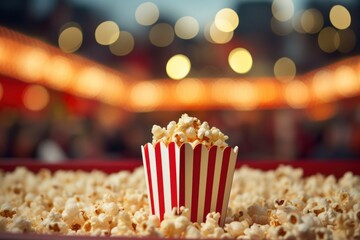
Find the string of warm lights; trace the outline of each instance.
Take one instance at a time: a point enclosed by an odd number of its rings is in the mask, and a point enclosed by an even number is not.
[[[319,103],[326,103],[342,98],[360,95],[360,64],[358,56],[298,77],[291,81],[280,81],[274,78],[248,79],[244,78],[238,79],[223,78],[219,79],[196,79],[186,78],[179,81],[174,81],[169,79],[145,81],[139,81],[74,55],[63,53],[57,49],[39,41],[22,35],[4,28],[0,28],[0,73],[32,84],[29,88],[35,91],[39,102],[39,97],[48,98],[45,88],[34,87],[34,84],[41,85],[60,91],[67,92],[78,96],[95,100],[124,108],[131,111],[150,111],[155,109],[206,108],[232,108],[240,110],[249,110],[259,108],[269,108],[289,106],[293,108],[304,108]],[[33,110],[39,110],[42,106],[41,102],[29,108]]]

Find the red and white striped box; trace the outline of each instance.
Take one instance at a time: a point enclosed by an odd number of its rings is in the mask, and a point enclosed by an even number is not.
[[[161,142],[154,146],[149,143],[141,147],[147,187],[149,199],[150,214],[156,215],[162,220],[165,212],[169,212],[174,208],[178,208],[184,206],[190,210],[190,220],[193,222],[204,222],[208,213],[213,212],[219,212],[221,216],[219,225],[223,226],[225,220],[238,150],[238,147],[232,148],[228,147],[224,148],[213,146],[209,149],[201,143],[193,148],[191,144],[185,143],[179,147],[176,143],[172,142],[167,146]]]

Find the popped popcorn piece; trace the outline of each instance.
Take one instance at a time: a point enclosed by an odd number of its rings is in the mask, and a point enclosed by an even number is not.
[[[186,142],[190,143],[194,147],[198,144],[203,144],[208,147],[215,145],[221,147],[228,147],[227,143],[225,142],[228,138],[228,136],[224,135],[220,130],[215,127],[210,128],[209,124],[205,121],[201,123],[201,121],[195,117],[191,117],[187,114],[183,114],[176,124],[176,121],[171,121],[165,129],[157,125],[153,126],[151,131],[153,135],[152,140],[152,144],[154,145],[159,142],[163,142],[166,146],[171,142],[175,142],[180,146],[181,144]]]
[[[16,216],[10,224],[9,224],[7,229],[11,232],[16,233],[22,233],[33,232],[32,225],[31,227],[31,222],[25,218],[24,218],[20,216]]]
[[[275,170],[263,171],[249,168],[245,166],[235,171],[225,227],[219,226],[220,214],[213,212],[208,214],[204,223],[191,223],[189,219],[189,209],[184,207],[166,213],[162,222],[154,215],[150,215],[144,175],[142,166],[132,172],[122,171],[108,175],[99,171],[86,172],[80,171],[58,171],[52,174],[47,169],[35,174],[21,167],[12,172],[0,173],[0,232],[8,231],[17,233],[32,232],[44,234],[83,235],[92,236],[105,236],[193,238],[286,239],[356,239],[360,237],[360,177],[347,172],[340,180],[330,176],[316,175],[304,178],[302,170],[281,166]],[[176,122],[170,122],[166,130],[176,131],[177,126]],[[210,131],[200,131],[203,137],[218,133]],[[189,124],[189,119],[183,119],[181,124]],[[191,137],[193,133],[189,130],[185,138]],[[205,127],[208,123],[202,123]]]
[[[247,221],[244,220],[240,222],[238,221],[234,221],[228,224],[226,224],[224,229],[232,236],[230,237],[238,237],[242,235],[244,235],[244,231],[249,228],[249,225]]]
[[[40,226],[39,230],[44,233],[52,232],[57,233],[66,234],[69,230],[69,229],[66,223],[63,221],[62,216],[61,214],[56,212],[57,211],[52,210],[48,215],[46,219],[44,219],[41,223],[42,229]]]

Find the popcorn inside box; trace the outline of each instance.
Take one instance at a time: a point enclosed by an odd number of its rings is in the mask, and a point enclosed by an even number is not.
[[[169,212],[176,208],[179,214],[180,207],[186,207],[189,211],[191,221],[200,223],[204,221],[207,214],[211,212],[218,212],[220,215],[220,226],[224,225],[235,165],[238,151],[238,147],[232,148],[228,147],[226,140],[229,138],[216,127],[210,127],[206,121],[202,122],[197,117],[191,117],[187,114],[183,114],[179,119],[178,122],[172,121],[164,128],[154,125],[152,129],[153,141],[141,147],[144,167],[149,198],[149,202],[151,213],[156,215],[163,221],[165,212]]]

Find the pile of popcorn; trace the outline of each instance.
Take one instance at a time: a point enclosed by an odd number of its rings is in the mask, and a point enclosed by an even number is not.
[[[175,211],[166,214],[162,222],[155,216],[148,214],[149,210],[143,168],[137,168],[133,172],[125,171],[109,174],[98,171],[89,172],[60,170],[53,173],[45,169],[35,174],[23,167],[19,167],[13,172],[0,171],[0,232],[26,233],[80,235],[113,236],[133,236],[191,238],[226,238],[261,239],[360,239],[360,177],[349,172],[337,180],[334,176],[313,175],[305,178],[301,169],[296,169],[286,166],[279,166],[276,170],[262,171],[243,166],[235,172],[225,226],[218,226],[220,215],[214,212],[208,214],[204,223],[191,223],[188,218],[189,210],[182,207],[179,214]]]
[[[182,143],[189,142],[193,147],[199,144],[203,144],[208,147],[215,145],[221,147],[226,147],[229,145],[225,142],[228,138],[228,136],[224,135],[218,128],[209,126],[208,122],[205,121],[201,123],[201,122],[198,118],[189,116],[185,112],[178,121],[178,123],[171,121],[165,129],[157,125],[152,126],[152,132],[153,136],[152,143],[154,145],[159,142],[163,142],[166,146],[171,142],[175,142],[179,147]]]

